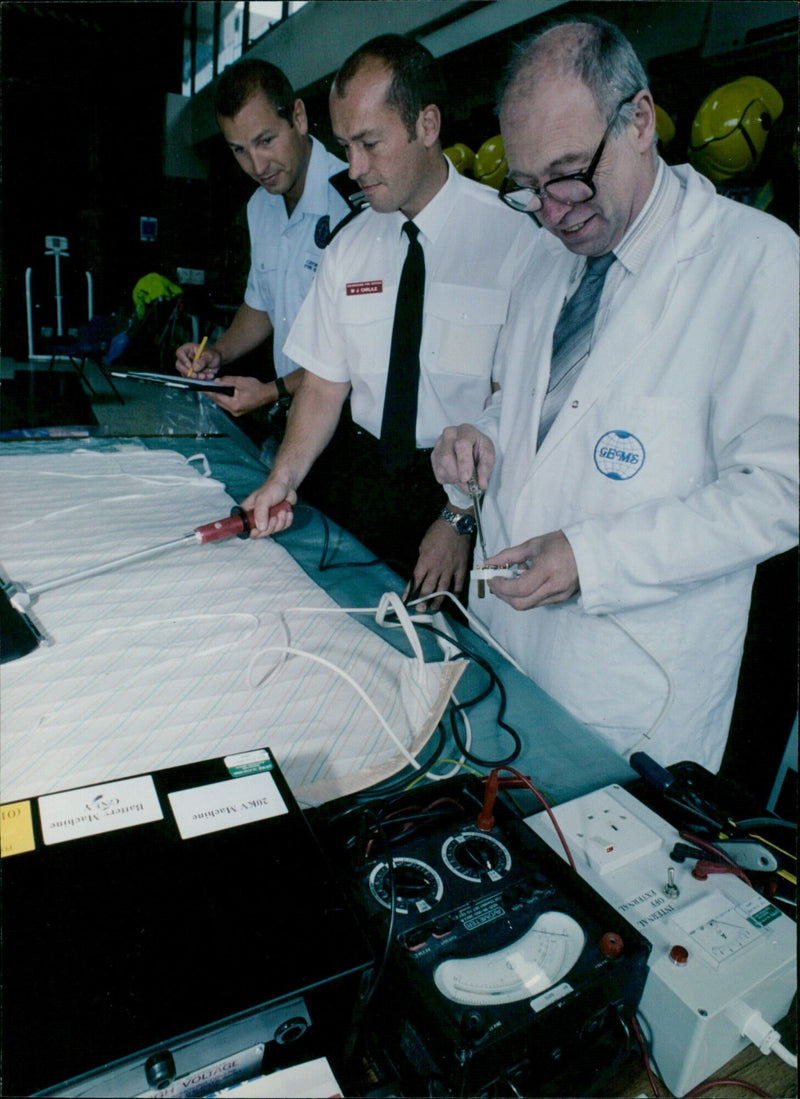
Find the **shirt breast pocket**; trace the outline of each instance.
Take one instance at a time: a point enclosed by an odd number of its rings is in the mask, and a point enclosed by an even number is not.
[[[397,289],[384,283],[382,292],[360,292],[346,294],[339,302],[336,316],[344,334],[347,348],[347,359],[351,366],[351,373],[375,374],[386,370],[388,364],[394,316],[394,305]]]
[[[275,249],[264,246],[253,248],[251,267],[251,278],[255,280],[259,292],[266,300],[274,302],[277,274],[277,255]]]
[[[507,317],[509,294],[508,290],[446,283],[433,283],[426,292],[426,322],[431,328],[430,339],[426,339],[426,365],[430,371],[468,376],[489,376],[500,331]]]

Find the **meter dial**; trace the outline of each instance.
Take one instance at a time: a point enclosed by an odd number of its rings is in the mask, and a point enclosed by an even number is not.
[[[563,980],[579,959],[586,941],[585,933],[578,923],[567,914],[551,910],[541,914],[527,931],[514,942],[493,953],[468,957],[451,957],[437,966],[433,973],[434,981],[439,991],[456,1003],[481,1005],[510,1003],[536,996]]]
[[[479,831],[468,830],[453,835],[446,840],[442,848],[442,857],[446,866],[459,877],[472,882],[490,881],[495,882],[501,879],[511,868],[511,856],[504,844],[490,835]]]
[[[423,913],[428,911],[441,900],[443,893],[442,879],[434,869],[420,860],[409,857],[399,857],[392,860],[394,888],[395,911],[403,916],[410,912]],[[377,902],[391,910],[392,880],[388,863],[383,861],[376,865],[370,873],[369,882],[370,889]]]

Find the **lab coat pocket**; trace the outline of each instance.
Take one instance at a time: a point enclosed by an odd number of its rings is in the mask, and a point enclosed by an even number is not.
[[[691,410],[676,400],[649,396],[631,396],[598,402],[583,418],[576,431],[563,438],[567,448],[562,457],[565,496],[583,513],[619,511],[655,497],[688,495],[707,474],[703,443],[704,433],[699,419],[703,410]],[[581,401],[576,387],[574,395],[579,410]],[[568,415],[573,408],[569,407],[563,411]]]
[[[426,366],[431,372],[474,376],[488,376],[500,331],[506,319],[510,294],[506,290],[457,284],[435,283],[426,290],[426,323],[432,327],[431,339],[426,340]]]
[[[390,347],[397,287],[382,283],[380,290],[377,283],[359,283],[357,291],[349,292],[339,300],[337,307],[337,319],[344,333],[347,347],[347,356],[351,369],[351,374],[374,374],[386,370]]]

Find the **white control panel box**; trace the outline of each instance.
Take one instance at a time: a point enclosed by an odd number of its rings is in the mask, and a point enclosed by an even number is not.
[[[614,785],[556,807],[553,812],[581,876],[653,943],[639,1017],[655,1070],[674,1095],[683,1095],[714,1072],[749,1043],[741,1029],[756,1012],[772,1027],[786,1015],[796,990],[796,924],[773,904],[732,873],[714,874],[701,881],[691,875],[695,862],[671,863],[670,853],[680,834],[620,786]],[[566,858],[563,846],[546,812],[540,812],[525,820],[553,849]]]

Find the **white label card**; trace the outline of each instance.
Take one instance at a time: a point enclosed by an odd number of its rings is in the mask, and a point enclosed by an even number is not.
[[[168,794],[180,834],[183,839],[218,831],[289,813],[272,775],[268,772],[261,772]]]
[[[140,776],[43,796],[38,799],[38,804],[44,843],[48,845],[130,827],[162,819],[163,813],[151,776]]]

